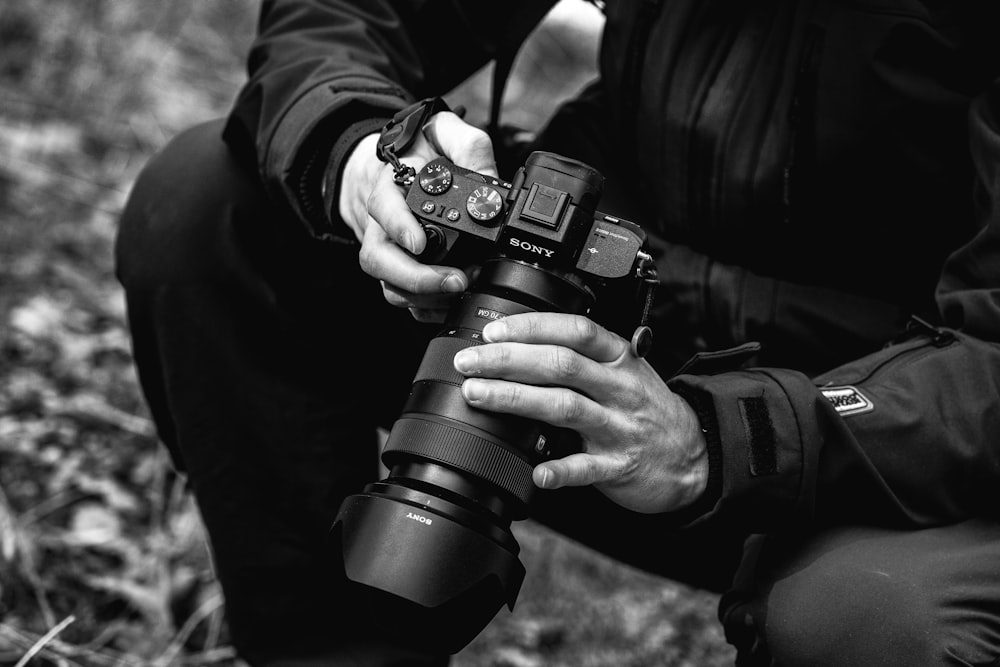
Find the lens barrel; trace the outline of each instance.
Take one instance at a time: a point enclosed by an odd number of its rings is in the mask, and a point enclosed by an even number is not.
[[[487,323],[513,314],[537,311],[586,313],[593,303],[593,293],[572,278],[516,260],[497,258],[484,263],[474,287],[459,297],[440,332],[428,345],[403,410],[392,429],[382,455],[390,476],[345,499],[333,527],[347,578],[361,587],[371,621],[389,632],[409,631],[397,640],[424,650],[456,653],[473,640],[505,604],[512,610],[526,571],[517,556],[520,549],[509,527],[512,521],[526,518],[534,487],[530,477],[535,463],[569,453],[577,442],[573,434],[540,422],[470,407],[460,395],[464,377],[452,367],[458,350],[483,343],[482,331]]]

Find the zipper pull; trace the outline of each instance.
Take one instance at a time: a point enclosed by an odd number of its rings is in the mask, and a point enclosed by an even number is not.
[[[932,344],[938,347],[942,347],[951,343],[956,339],[955,333],[941,327],[937,327],[920,317],[912,314],[906,328],[909,331],[916,331],[929,337]]]

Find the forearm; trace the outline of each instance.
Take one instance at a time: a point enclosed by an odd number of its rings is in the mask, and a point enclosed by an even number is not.
[[[336,208],[323,201],[323,188],[338,183],[340,165],[361,138],[375,130],[396,111],[428,91],[443,92],[483,64],[488,56],[489,37],[470,33],[471,18],[448,3],[392,2],[377,0],[366,2],[303,0],[269,0],[262,5],[259,30],[248,57],[248,79],[237,98],[226,127],[225,137],[237,156],[257,170],[272,200],[306,223],[313,236],[331,238],[339,232]],[[453,35],[448,53],[441,44],[442,30]]]

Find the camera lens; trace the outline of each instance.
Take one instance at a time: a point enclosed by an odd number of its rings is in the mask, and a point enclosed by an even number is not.
[[[532,467],[545,457],[567,453],[576,441],[573,433],[534,421],[470,407],[461,396],[462,375],[453,369],[453,358],[460,349],[482,343],[481,331],[488,322],[513,314],[540,310],[585,313],[592,303],[592,294],[576,282],[526,263],[498,258],[484,263],[475,287],[461,296],[438,335],[429,342],[403,410],[392,429],[381,458],[390,475],[344,500],[333,528],[348,579],[362,587],[371,621],[389,630],[420,627],[403,640],[419,648],[454,653],[471,641],[505,604],[512,609],[525,572],[518,558],[519,547],[509,528],[512,521],[526,518],[534,487],[531,480]]]

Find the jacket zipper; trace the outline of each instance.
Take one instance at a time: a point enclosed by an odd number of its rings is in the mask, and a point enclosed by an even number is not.
[[[628,95],[628,103],[625,109],[625,126],[638,127],[638,113],[641,77],[645,59],[646,47],[652,28],[663,0],[640,0],[640,4],[628,43],[628,50],[626,56],[623,80],[624,88]],[[633,135],[634,144],[639,145],[639,135]]]
[[[783,172],[782,194],[783,216],[785,224],[790,222],[792,213],[793,193],[796,189],[796,182],[801,176],[797,173],[799,168],[798,160],[804,157],[811,159],[812,155],[803,156],[799,146],[803,121],[815,122],[815,102],[820,54],[825,32],[823,28],[815,24],[811,24],[806,27],[803,46],[793,86],[792,98],[789,114],[790,129],[788,155]],[[810,151],[815,149],[810,145]]]
[[[903,336],[924,335],[928,337],[931,344],[937,347],[944,347],[955,341],[957,338],[953,332],[942,327],[937,327],[920,317],[912,314]]]
[[[911,320],[902,336],[891,344],[899,344],[914,336],[919,336],[923,339],[899,351],[870,370],[852,384],[860,384],[868,381],[874,376],[885,369],[894,366],[901,358],[909,356],[918,352],[929,352],[931,348],[938,349],[946,347],[958,341],[958,337],[951,331],[941,327],[937,327],[917,316],[911,316]]]

